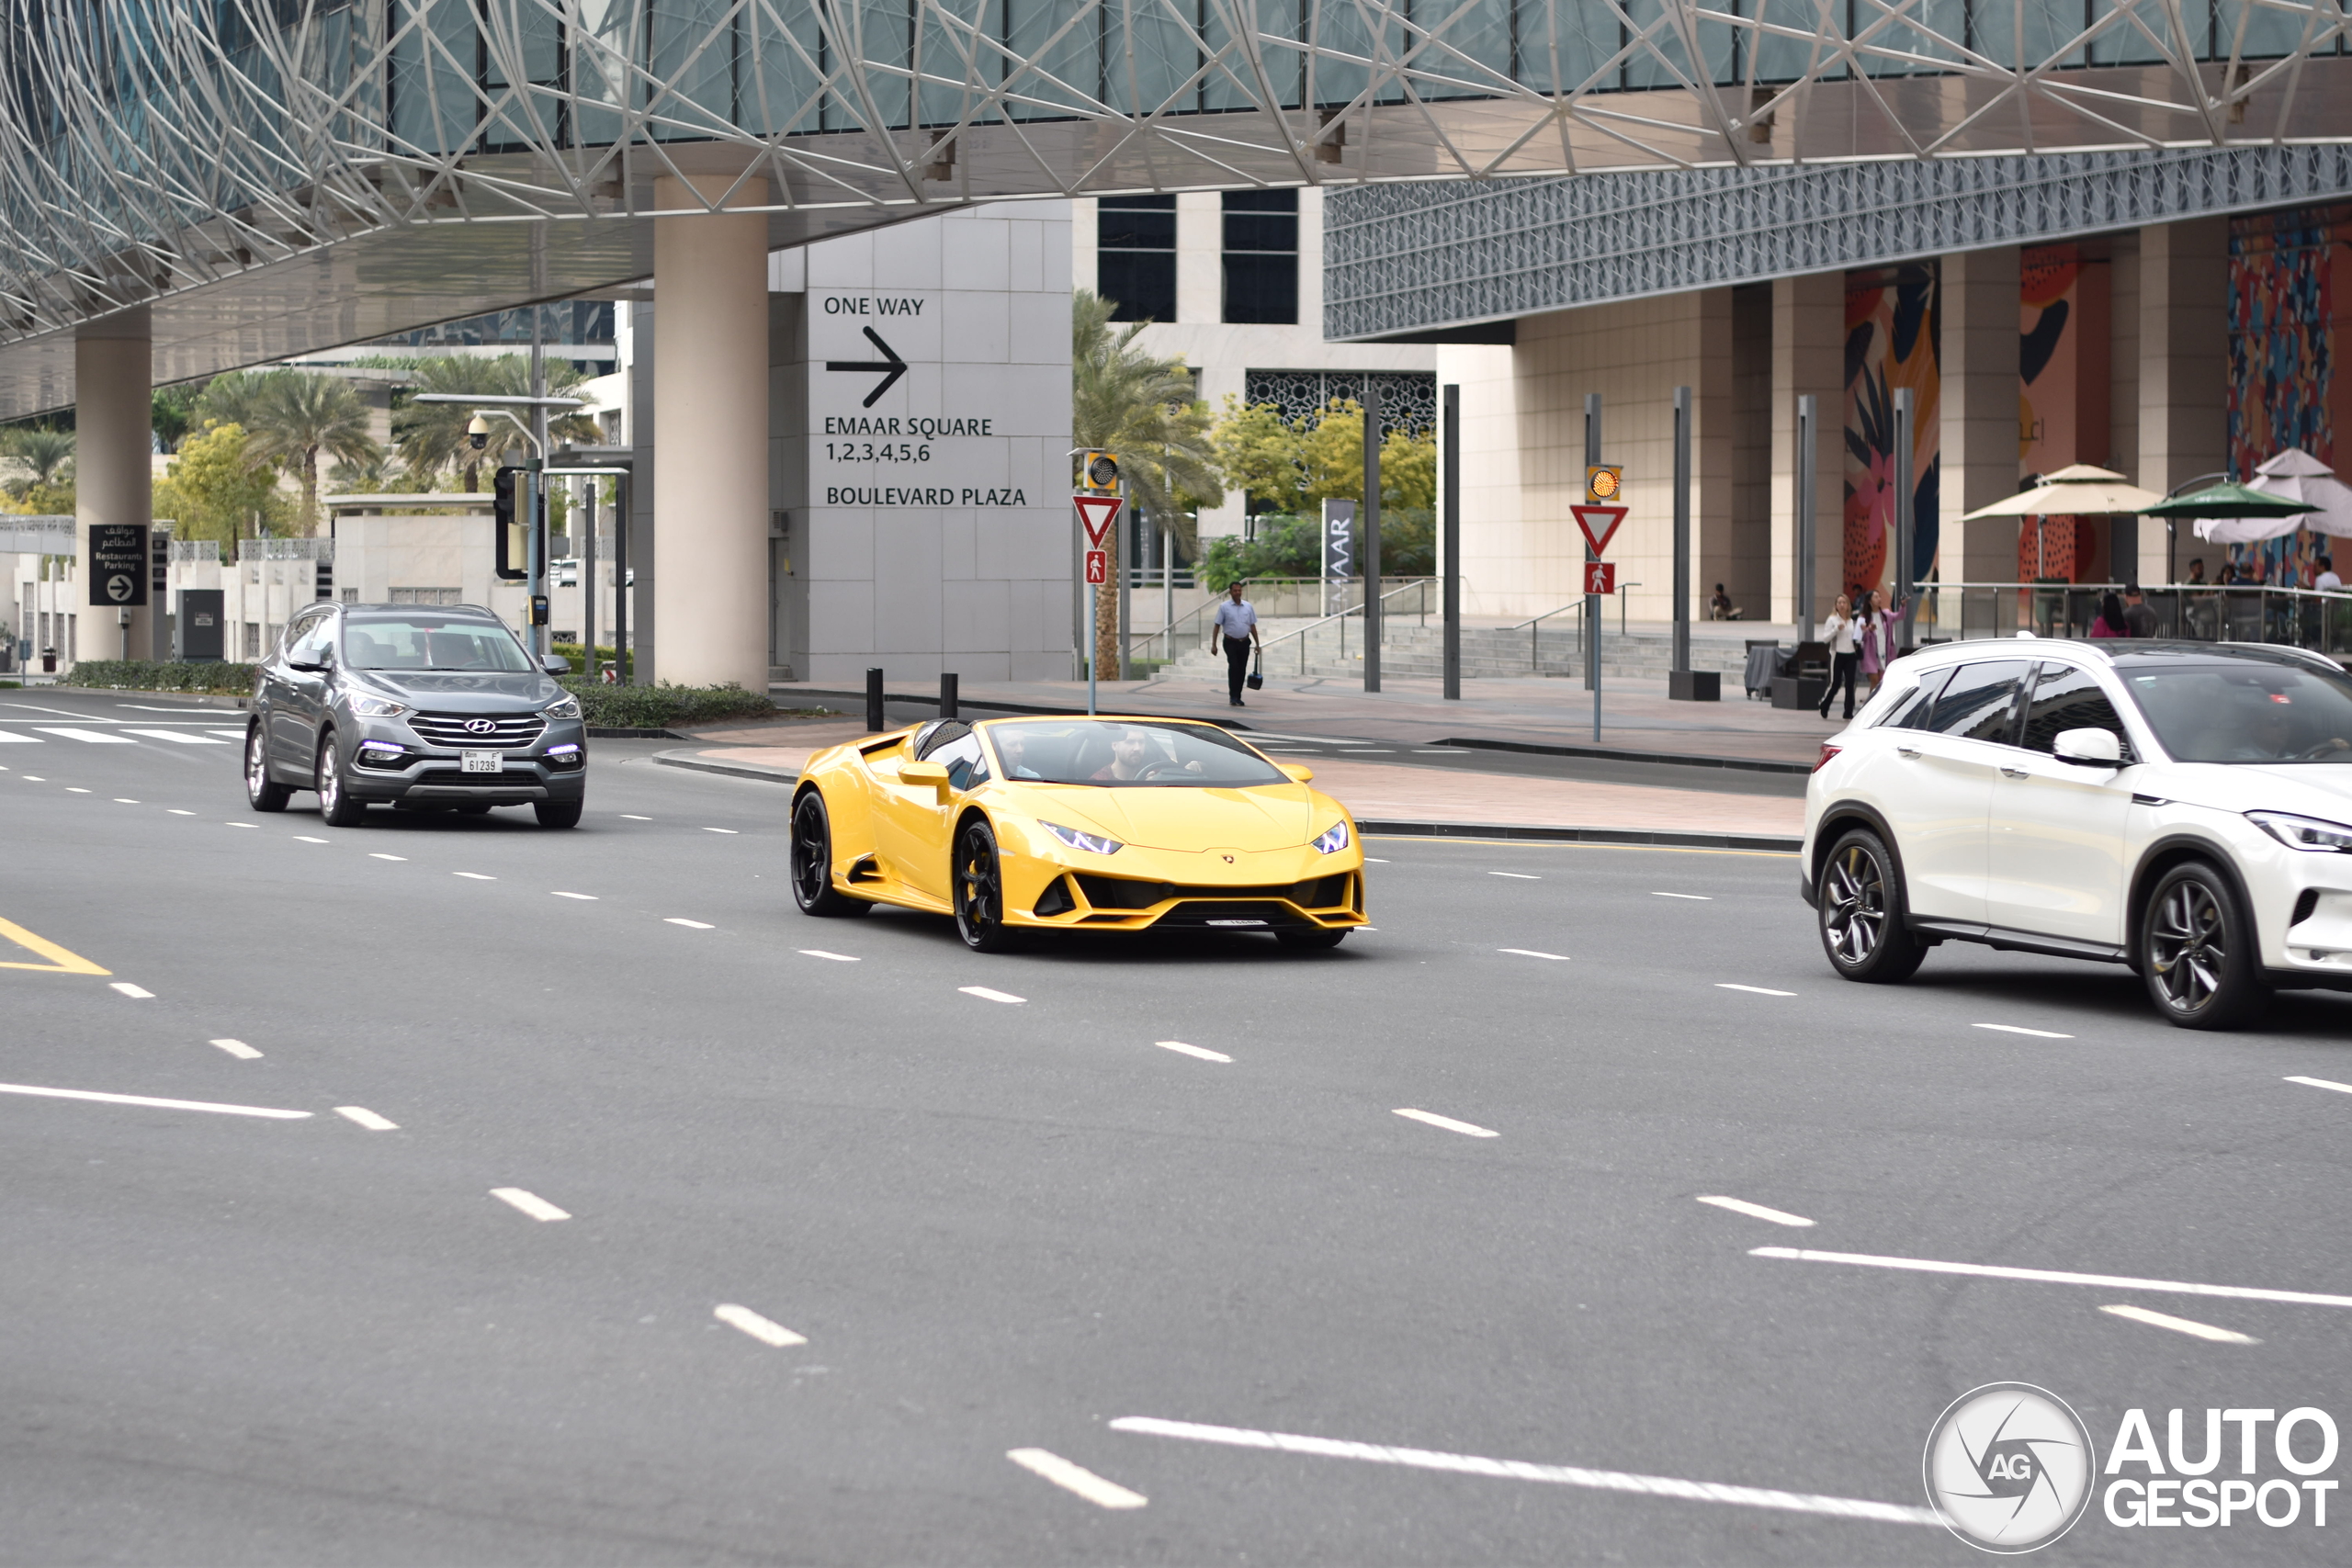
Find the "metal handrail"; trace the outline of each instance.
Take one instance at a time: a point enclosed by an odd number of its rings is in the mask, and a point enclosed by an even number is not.
[[[1265,654],[1282,642],[1299,639],[1299,673],[1305,675],[1306,664],[1306,636],[1317,628],[1335,622],[1340,624],[1340,657],[1345,659],[1345,623],[1350,616],[1362,616],[1366,606],[1359,604],[1317,620],[1260,645],[1258,656],[1261,665]],[[1434,579],[1416,579],[1382,593],[1378,601],[1383,609],[1385,625],[1386,605],[1389,600],[1407,592],[1419,592],[1424,595],[1422,615],[1426,622],[1426,594]]]
[[[2144,604],[2157,615],[2157,637],[2200,642],[2245,642],[2301,647],[2328,654],[2352,650],[2352,592],[2257,584],[2173,583],[2142,586]],[[1964,640],[2012,637],[2023,631],[2048,637],[2086,636],[2096,616],[2098,598],[2122,589],[2117,583],[1929,581],[1920,584],[1916,623],[1923,640]],[[1959,598],[1958,615],[1946,615],[1943,595]]]

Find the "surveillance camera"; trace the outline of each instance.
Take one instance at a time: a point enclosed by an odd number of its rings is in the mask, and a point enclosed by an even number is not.
[[[471,420],[466,429],[470,446],[477,451],[486,448],[491,427],[485,416],[478,413]]]

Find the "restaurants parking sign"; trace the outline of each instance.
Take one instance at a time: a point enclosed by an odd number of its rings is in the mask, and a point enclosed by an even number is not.
[[[90,526],[89,603],[95,606],[143,606],[148,604],[148,525],[138,524],[96,524]]]

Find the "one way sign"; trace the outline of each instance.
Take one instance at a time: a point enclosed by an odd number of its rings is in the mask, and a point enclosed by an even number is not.
[[[907,372],[908,364],[870,325],[863,329],[865,336],[884,357],[876,361],[850,361],[828,360],[825,367],[828,372],[880,372],[882,378],[862,401],[861,407],[871,408]]]

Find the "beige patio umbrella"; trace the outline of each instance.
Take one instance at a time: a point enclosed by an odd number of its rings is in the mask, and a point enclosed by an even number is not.
[[[2080,463],[2046,475],[2041,483],[1967,513],[1963,521],[1999,517],[2050,516],[2090,516],[2107,514],[2137,514],[2165,499],[2160,494],[2132,484],[2122,474]]]

